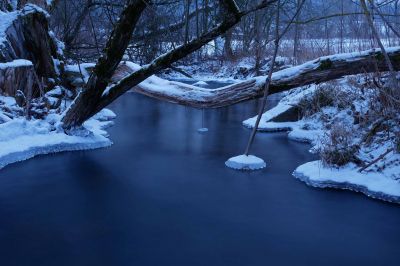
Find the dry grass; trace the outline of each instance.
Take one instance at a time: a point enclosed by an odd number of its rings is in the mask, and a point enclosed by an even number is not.
[[[359,149],[358,146],[353,144],[353,135],[352,129],[350,129],[341,124],[333,124],[332,127],[327,136],[322,143],[322,148],[320,148],[320,156],[323,163],[327,166],[342,166],[352,162],[359,164],[359,159],[356,157]]]
[[[322,108],[330,106],[340,108],[338,109],[343,109],[351,106],[355,96],[351,93],[346,92],[340,88],[340,86],[335,82],[328,82],[330,83],[325,83],[319,86],[316,91],[307,97],[305,97],[299,102],[298,106],[299,106],[303,116],[307,117],[319,112],[323,109]]]

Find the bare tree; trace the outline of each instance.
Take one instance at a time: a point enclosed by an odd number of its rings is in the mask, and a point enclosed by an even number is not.
[[[384,57],[386,63],[388,67],[390,73],[391,85],[395,87],[397,90],[398,84],[394,68],[392,63],[381,40],[377,31],[374,25],[374,23],[371,17],[371,15],[366,4],[365,0],[360,0],[360,3],[365,15],[368,24],[371,30],[373,35],[379,46]]]
[[[105,92],[111,77],[122,58],[136,24],[141,14],[147,6],[140,0],[130,0],[123,12],[111,35],[105,50],[105,54],[100,58],[85,88],[71,106],[63,119],[64,128],[67,129],[78,126],[112,102],[127,91],[155,73],[170,66],[173,63],[181,59],[199,49],[217,37],[225,33],[240,21],[240,19],[248,12],[240,12],[234,0],[220,0],[223,19],[221,23],[199,37],[155,59],[151,63],[130,75],[122,80],[117,84],[112,86]],[[271,0],[269,1],[262,1],[258,8],[268,7],[277,0]]]

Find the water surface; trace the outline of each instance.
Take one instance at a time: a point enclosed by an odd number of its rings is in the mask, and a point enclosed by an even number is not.
[[[108,131],[115,143],[111,148],[92,151],[73,152],[39,157],[25,162],[11,165],[0,171],[0,265],[10,266],[36,265],[34,266],[141,265],[209,265],[399,265],[400,235],[400,210],[398,206],[370,199],[360,194],[345,191],[323,190],[308,187],[290,175],[298,165],[314,158],[307,150],[309,146],[288,140],[285,134],[261,134],[257,136],[253,153],[265,159],[269,166],[265,170],[254,172],[239,172],[224,167],[225,159],[243,152],[250,131],[241,126],[241,121],[256,113],[255,102],[240,104],[234,107],[205,111],[205,125],[211,130],[205,135],[196,132],[201,125],[201,111],[160,102],[133,94],[126,94],[111,107],[118,115],[115,126]]]

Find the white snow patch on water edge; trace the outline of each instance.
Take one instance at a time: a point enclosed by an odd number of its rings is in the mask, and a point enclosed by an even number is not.
[[[44,120],[31,120],[29,121],[24,118],[16,118],[0,125],[0,169],[10,164],[21,161],[26,160],[38,155],[55,153],[57,152],[96,149],[112,145],[112,142],[109,138],[105,128],[111,126],[113,122],[109,120],[116,116],[109,110],[105,109],[84,124],[84,127],[80,130],[67,135],[61,127],[59,121],[61,120],[61,116],[57,114],[51,114]]]
[[[294,176],[304,182],[311,186],[322,188],[330,187],[331,188],[345,189],[363,193],[368,196],[382,200],[396,203],[400,203],[400,180],[396,180],[388,176],[389,173],[397,174],[398,168],[394,167],[384,172],[386,174],[374,172],[362,173],[358,172],[358,167],[353,164],[349,164],[343,167],[337,168],[328,168],[323,166],[321,161],[312,161],[299,166],[293,173]]]
[[[266,164],[263,159],[257,157],[252,155],[238,155],[240,156],[233,157],[224,163],[227,167],[232,168],[238,170],[256,170],[261,169],[266,167]]]
[[[349,164],[343,167],[335,168],[324,167],[320,161],[310,162],[298,167],[293,175],[307,184],[311,186],[324,188],[326,187],[351,190],[363,193],[371,197],[392,202],[400,203],[400,154],[392,153],[361,173],[358,172],[361,167],[353,164]],[[296,89],[291,93],[283,98],[276,107],[264,113],[260,124],[259,131],[267,132],[288,131],[288,138],[292,140],[311,144],[310,152],[315,153],[319,151],[329,139],[330,127],[328,127],[333,121],[338,122],[345,127],[356,131],[361,129],[358,128],[358,124],[354,123],[353,112],[362,112],[368,109],[368,97],[357,98],[351,102],[355,109],[350,111],[350,107],[344,109],[340,109],[332,106],[324,107],[317,113],[295,122],[270,122],[273,118],[288,110],[292,104],[298,103],[301,98],[308,95],[307,88],[303,91]],[[367,162],[377,158],[387,150],[392,147],[390,142],[379,143],[375,145],[362,146],[359,153],[359,157]],[[250,128],[254,127],[256,117],[243,121],[243,125]],[[342,80],[341,89],[346,90],[347,88],[354,89],[349,86],[346,80]],[[356,134],[354,140],[357,143],[359,139]]]
[[[267,111],[262,115],[258,129],[258,131],[274,132],[275,131],[285,131],[289,128],[291,131],[292,122],[285,122],[275,123],[270,121],[281,114],[287,111],[294,106],[295,106],[305,97],[315,92],[317,88],[316,84],[311,86],[303,87],[289,91],[286,96],[282,98],[276,106]],[[257,116],[256,116],[243,121],[243,125],[249,128],[253,128],[257,120]]]

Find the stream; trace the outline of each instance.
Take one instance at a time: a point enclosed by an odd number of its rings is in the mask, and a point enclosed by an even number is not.
[[[210,131],[202,135],[196,131],[202,126],[202,111],[157,101],[131,92],[116,101],[110,108],[118,114],[114,127],[107,130],[115,144],[109,148],[90,151],[71,152],[42,156],[9,166],[0,171],[0,265],[9,266],[38,265],[42,266],[133,265],[169,265],[173,266],[216,265],[399,265],[400,235],[400,211],[398,206],[371,199],[361,194],[345,191],[312,188],[295,179],[290,173],[299,165],[317,158],[308,152],[308,145],[288,140],[285,133],[257,134],[252,153],[267,161],[267,168],[253,172],[240,172],[225,167],[224,162],[230,157],[243,153],[250,131],[242,126],[241,122],[257,113],[257,103],[249,102],[222,109],[204,111],[204,124]]]

